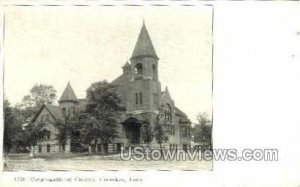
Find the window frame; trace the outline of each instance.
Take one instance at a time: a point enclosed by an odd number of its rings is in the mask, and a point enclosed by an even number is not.
[[[141,92],[139,92],[139,104],[143,104],[143,93]]]
[[[138,93],[135,93],[135,104],[137,105],[139,100],[138,99]]]
[[[135,75],[139,75],[143,74],[143,64],[141,63],[137,63],[134,67],[134,73]]]

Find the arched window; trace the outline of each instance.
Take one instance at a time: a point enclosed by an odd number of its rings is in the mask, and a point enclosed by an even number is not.
[[[164,111],[164,115],[166,120],[172,120],[172,110],[170,105],[168,104],[166,104]]]
[[[139,63],[135,65],[135,74],[142,74],[143,70],[143,67],[141,63]]]

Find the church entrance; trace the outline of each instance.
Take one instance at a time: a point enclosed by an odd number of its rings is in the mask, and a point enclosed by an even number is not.
[[[135,118],[129,117],[131,118],[129,118],[123,122],[125,129],[126,139],[128,139],[130,144],[138,144],[140,143],[141,133],[141,122],[140,122]]]
[[[131,124],[133,125],[127,125],[126,130],[126,137],[129,141],[129,143],[134,144],[139,144],[140,142],[140,126],[135,124]]]

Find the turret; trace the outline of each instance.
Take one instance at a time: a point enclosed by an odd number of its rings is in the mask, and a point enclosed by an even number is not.
[[[69,115],[76,111],[76,105],[78,104],[78,100],[72,87],[71,86],[71,85],[69,81],[59,101],[59,105],[64,115]]]
[[[158,61],[159,59],[155,51],[154,47],[152,43],[146,27],[144,23],[143,24],[140,32],[132,55],[130,59],[131,63],[130,66],[131,66],[130,88],[131,93],[128,96],[131,101],[129,105],[129,109],[133,111],[152,112],[158,110],[160,94],[161,90],[160,85],[158,78]],[[125,65],[123,68],[123,72],[125,72],[125,68],[129,65]]]
[[[151,79],[156,80],[158,79],[157,66],[159,58],[158,57],[155,51],[154,47],[152,43],[146,27],[144,23],[143,24],[143,25],[137,40],[132,56],[130,59],[134,70],[134,78],[137,79]]]

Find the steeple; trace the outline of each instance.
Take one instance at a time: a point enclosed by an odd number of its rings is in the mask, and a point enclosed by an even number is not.
[[[61,97],[60,98],[59,102],[61,103],[62,102],[78,102],[78,100],[72,87],[71,86],[70,82],[69,81]]]
[[[144,22],[143,20],[143,25],[142,27],[138,38],[132,55],[131,60],[134,58],[139,57],[153,57],[157,59],[158,59],[158,57],[155,51],[154,47],[152,43],[146,27]]]

